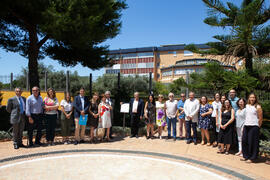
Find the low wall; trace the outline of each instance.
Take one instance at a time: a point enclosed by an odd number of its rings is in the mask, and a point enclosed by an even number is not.
[[[14,96],[15,96],[15,92],[13,91],[7,91],[3,90],[5,91],[1,91],[3,99],[2,100],[1,106],[2,104],[2,106],[6,106],[7,104],[8,99]],[[56,92],[56,96],[60,104],[61,100],[65,99],[64,98],[64,92]],[[30,92],[26,91],[22,93],[22,96],[26,97],[26,98],[30,96],[31,95]],[[45,98],[47,95],[47,93],[43,91],[41,93],[40,91],[42,98]]]

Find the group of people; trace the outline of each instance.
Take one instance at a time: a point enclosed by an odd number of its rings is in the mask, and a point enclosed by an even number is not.
[[[59,103],[54,91],[51,87],[47,91],[47,95],[44,99],[40,96],[39,87],[32,87],[32,94],[27,99],[21,95],[23,91],[19,88],[15,88],[15,96],[9,99],[6,108],[10,114],[10,122],[13,127],[13,141],[14,149],[18,149],[21,147],[26,147],[22,142],[23,131],[27,126],[28,136],[28,147],[39,146],[44,145],[41,142],[43,125],[43,121],[45,121],[46,129],[46,141],[49,146],[55,145],[54,141],[55,135],[56,122],[58,117],[58,113],[59,105],[61,108],[61,115],[59,114],[61,118],[61,133],[63,137],[63,143],[66,144],[70,143],[68,136],[70,136],[71,129],[71,124],[74,118],[75,128],[75,140],[73,144],[84,143],[85,131],[86,124],[81,123],[81,119],[86,118],[88,123],[90,126],[90,142],[92,143],[96,141],[94,137],[95,130],[99,127],[106,129],[106,139],[108,142],[112,138],[111,129],[112,126],[113,102],[110,96],[110,92],[108,91],[104,94],[102,94],[100,103],[98,103],[99,96],[96,92],[90,102],[85,95],[85,89],[81,88],[78,96],[74,97],[74,102],[72,102],[70,93],[65,93],[65,98]],[[33,132],[36,128],[37,132],[35,138],[35,143],[33,143]]]
[[[234,89],[230,90],[228,98],[224,95],[216,93],[214,97],[214,101],[210,104],[206,96],[202,96],[199,100],[195,98],[194,92],[189,93],[188,99],[186,99],[186,95],[182,92],[180,101],[175,100],[173,92],[168,94],[168,100],[164,102],[163,94],[158,96],[158,101],[155,101],[154,95],[150,95],[144,106],[143,100],[139,98],[139,93],[136,92],[130,102],[131,130],[131,138],[138,137],[138,125],[140,120],[144,117],[147,128],[147,139],[152,138],[157,132],[159,138],[162,139],[162,131],[167,125],[168,133],[167,139],[172,139],[176,141],[177,128],[176,123],[179,122],[179,131],[180,139],[186,139],[186,143],[189,144],[193,142],[196,146],[198,141],[197,136],[197,125],[201,132],[201,145],[205,145],[209,146],[218,147],[218,153],[229,155],[229,151],[232,144],[236,142],[239,152],[235,155],[243,157],[243,161],[251,162],[256,159],[259,151],[259,129],[262,125],[263,115],[262,109],[258,102],[257,96],[253,93],[249,95],[247,102],[242,98],[238,98]],[[211,143],[210,139],[210,131],[212,131],[213,139]],[[154,128],[155,124],[159,127],[155,132]]]
[[[163,95],[159,95],[156,102],[153,94],[149,95],[146,104],[139,96],[138,92],[134,92],[134,98],[130,99],[129,106],[131,133],[131,138],[138,137],[139,125],[144,118],[147,129],[146,139],[153,138],[157,132],[158,136],[162,140],[162,132],[166,126],[169,134],[165,139],[172,139],[176,141],[177,128],[176,123],[179,122],[179,131],[180,139],[186,139],[187,145],[193,142],[196,146],[198,141],[197,134],[197,125],[201,132],[201,145],[218,147],[218,153],[228,154],[231,146],[234,142],[234,137],[237,137],[239,152],[235,155],[243,156],[243,160],[251,162],[257,158],[259,146],[259,129],[262,124],[262,109],[255,94],[250,94],[247,101],[245,99],[236,97],[236,91],[231,89],[228,97],[215,93],[214,100],[210,105],[206,96],[202,96],[199,100],[195,98],[194,92],[190,92],[187,99],[184,93],[181,94],[181,98],[178,102],[174,97],[173,93],[168,93],[168,100],[164,101]],[[70,135],[70,129],[73,118],[75,123],[75,146],[79,143],[84,143],[85,131],[86,124],[81,124],[81,119],[87,118],[90,126],[90,142],[93,143],[96,141],[95,135],[98,128],[106,129],[106,141],[110,141],[112,137],[111,129],[112,125],[114,101],[110,97],[111,93],[108,91],[100,96],[100,103],[98,93],[95,93],[90,101],[85,95],[85,89],[81,88],[78,96],[75,97],[72,103],[70,93],[65,93],[65,98],[59,103],[55,95],[55,91],[50,87],[47,91],[47,95],[43,100],[40,94],[38,87],[32,87],[32,94],[27,99],[21,96],[22,92],[21,88],[15,88],[15,96],[9,99],[7,105],[7,111],[11,113],[10,121],[13,126],[13,136],[14,148],[25,147],[22,142],[22,134],[26,123],[28,134],[29,147],[36,145],[42,145],[41,140],[42,133],[43,117],[45,117],[46,131],[46,139],[49,146],[54,145],[55,129],[59,106],[61,106],[61,128],[64,144],[70,143],[68,139]],[[35,140],[33,144],[33,130],[37,129]],[[212,131],[213,141],[210,140],[210,131]],[[155,125],[159,128],[155,131]],[[25,116],[27,120],[24,122]]]

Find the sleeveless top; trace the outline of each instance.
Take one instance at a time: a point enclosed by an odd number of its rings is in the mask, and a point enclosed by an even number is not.
[[[99,113],[98,112],[98,103],[94,103],[90,102],[90,111],[94,113],[95,114]],[[93,116],[90,112],[91,117],[93,117]]]
[[[223,111],[221,116],[222,118],[221,124],[224,125],[231,119],[231,111],[227,111],[226,113],[224,112]],[[231,122],[230,126],[232,124]]]
[[[148,104],[147,109],[147,115],[149,119],[154,120],[155,120],[155,107],[153,103],[149,102],[146,104]]]
[[[246,114],[245,125],[248,126],[259,126],[259,121],[256,107],[248,104],[246,106],[246,111],[245,116]]]
[[[242,127],[244,125],[246,117],[245,118],[245,113],[246,109],[244,108],[245,109],[240,110],[242,109],[238,109],[236,113],[236,127]]]

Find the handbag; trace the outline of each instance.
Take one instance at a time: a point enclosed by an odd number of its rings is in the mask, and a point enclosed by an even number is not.
[[[105,134],[105,128],[103,128],[101,123],[99,123],[98,126],[97,133],[97,137],[101,139],[103,139],[103,138]]]
[[[83,115],[85,116],[81,115],[80,114],[79,125],[86,125],[87,123],[88,115]]]

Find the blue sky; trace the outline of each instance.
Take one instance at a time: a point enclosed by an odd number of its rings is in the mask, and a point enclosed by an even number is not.
[[[207,9],[201,0],[126,0],[129,8],[123,11],[122,22],[122,28],[120,34],[116,37],[105,42],[104,44],[109,45],[111,49],[120,49],[137,47],[158,46],[165,44],[200,43],[204,43],[215,40],[211,36],[218,34],[224,34],[225,30],[211,27],[203,23],[204,18],[207,17]],[[7,75],[12,72],[16,75],[20,74],[22,67],[27,67],[28,60],[15,53],[9,53],[0,48],[0,60],[1,64],[0,69],[0,75]],[[80,65],[73,67],[63,67],[56,61],[46,58],[40,61],[48,65],[53,65],[56,70],[65,70],[78,71],[79,75],[85,76],[92,72],[94,76],[99,76],[105,73],[103,69],[96,71],[91,71],[91,69],[83,67]],[[233,2],[239,4],[242,0],[234,0]]]

